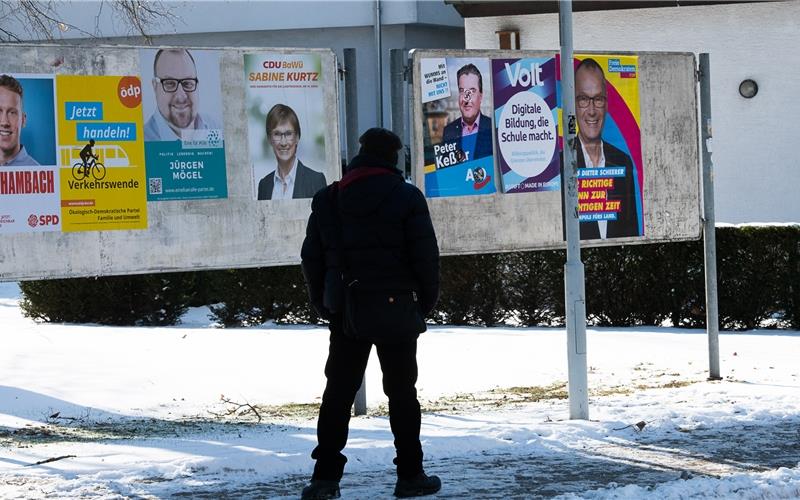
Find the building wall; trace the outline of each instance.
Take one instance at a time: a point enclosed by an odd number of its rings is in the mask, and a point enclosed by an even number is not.
[[[360,131],[378,125],[377,111],[379,90],[377,72],[377,54],[374,29],[371,25],[358,27],[305,29],[262,31],[245,31],[193,33],[153,36],[152,40],[153,46],[166,45],[197,47],[267,47],[332,48],[342,63],[345,48],[352,48],[356,50],[359,103],[358,123]],[[428,25],[390,25],[382,27],[383,106],[384,124],[387,128],[391,126],[391,95],[390,54],[392,49],[431,48],[464,48],[464,31],[460,28],[436,27]],[[104,38],[104,42],[122,44],[141,44],[141,39],[134,37],[119,38]],[[96,44],[95,40],[73,40],[69,43]]]
[[[800,114],[800,67],[797,49],[800,44],[800,1],[789,1],[694,7],[682,7],[574,13],[573,18],[574,46],[576,51],[674,51],[709,52],[711,65],[713,137],[712,149],[715,174],[716,218],[718,222],[738,223],[755,222],[800,222],[800,197],[796,192],[800,182],[800,156],[797,151],[799,142],[791,120]],[[503,29],[519,29],[522,49],[558,51],[558,15],[538,15],[465,19],[466,47],[477,49],[498,48],[495,31]],[[752,99],[743,99],[738,92],[738,84],[749,77],[758,83],[759,93]]]
[[[151,44],[196,47],[272,47],[331,48],[342,63],[344,48],[354,48],[356,52],[359,97],[358,128],[362,130],[378,125],[379,92],[375,30],[375,1],[348,1],[193,2],[174,2],[175,9],[171,12],[178,18],[173,24],[152,26]],[[382,33],[382,94],[383,126],[391,127],[391,95],[390,54],[392,49],[431,48],[464,48],[463,21],[452,6],[445,5],[443,0],[399,1],[382,0],[381,5]],[[98,21],[100,42],[114,44],[141,45],[145,42],[140,36],[121,36],[120,25],[109,18],[110,9],[104,9]],[[78,3],[68,9],[62,8],[66,21],[80,25],[91,20],[93,25],[98,9],[96,4]],[[96,45],[99,39],[89,38],[75,30],[57,34],[66,43]],[[88,25],[82,27],[86,32],[94,29]]]
[[[375,19],[376,0],[164,0],[171,17],[147,25],[147,34],[156,35],[208,32],[255,31],[298,29],[313,29],[331,27],[354,27],[372,25]],[[96,1],[80,1],[76,2],[54,2],[53,8],[58,19],[74,27],[63,32],[54,27],[52,34],[55,38],[68,39],[85,38],[89,33],[95,36],[120,37],[131,35],[129,28],[118,20],[113,9]],[[453,7],[445,4],[443,0],[381,0],[380,5],[383,25],[419,23],[453,27],[463,27],[463,21]],[[13,18],[2,19],[4,29],[24,36],[28,31]]]

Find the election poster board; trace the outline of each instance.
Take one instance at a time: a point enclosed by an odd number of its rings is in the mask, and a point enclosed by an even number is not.
[[[0,149],[3,155],[0,170],[0,234],[61,231],[59,175],[56,159],[55,87],[53,75],[25,74],[4,74],[0,91],[0,107],[3,113],[3,125],[0,129]]]
[[[578,198],[581,240],[639,237],[644,235],[644,207],[643,196],[644,176],[641,143],[638,57],[634,55],[601,55],[579,54],[574,57],[575,79],[577,135]]]
[[[144,115],[144,141],[147,177],[147,201],[206,199],[227,198],[227,180],[224,130],[222,124],[222,101],[219,63],[220,51],[174,48],[170,49],[144,49],[139,51],[142,79],[142,107]]]
[[[422,58],[421,65],[420,91],[422,98],[423,114],[422,119],[424,147],[424,181],[425,195],[430,198],[492,194],[496,191],[495,182],[492,115],[492,68],[489,58],[470,58],[442,57],[438,58]]]
[[[102,230],[147,229],[144,152],[142,137],[141,81],[138,76],[102,76],[56,75],[56,87],[58,118],[58,155],[61,183],[61,223],[64,232]],[[96,161],[90,159],[89,168],[84,167],[79,152],[94,140],[92,151],[98,157]]]
[[[537,58],[492,59],[497,152],[496,156],[504,193],[521,193],[560,190],[560,147],[558,122],[559,110],[557,100],[556,57]]]
[[[244,54],[245,98],[247,132],[252,176],[253,198],[260,201],[310,198],[337,176],[331,165],[326,165],[326,148],[333,147],[326,142],[326,129],[331,126],[324,102],[324,87],[333,83],[325,81],[321,56],[317,53],[265,53]]]

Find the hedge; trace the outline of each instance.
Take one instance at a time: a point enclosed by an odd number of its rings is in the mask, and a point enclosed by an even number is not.
[[[151,325],[174,324],[189,306],[210,305],[211,317],[222,326],[247,326],[271,320],[281,323],[316,323],[320,321],[309,304],[299,266],[25,282],[21,283],[23,312],[32,319],[56,322],[88,322],[125,325]],[[705,294],[702,241],[583,249],[582,258],[585,265],[587,318],[590,324],[604,326],[661,325],[668,319],[674,326],[705,328]],[[438,324],[472,325],[512,324],[525,326],[564,325],[563,251],[541,251],[442,257],[442,285],[440,302],[428,320]],[[800,329],[800,226],[769,226],[720,227],[716,228],[720,327],[724,329],[748,329],[763,327]]]

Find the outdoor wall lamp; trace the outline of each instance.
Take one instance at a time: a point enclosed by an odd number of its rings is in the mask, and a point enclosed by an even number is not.
[[[740,83],[739,88],[739,92],[741,96],[748,99],[754,97],[758,92],[758,85],[754,80],[750,79],[745,79]]]

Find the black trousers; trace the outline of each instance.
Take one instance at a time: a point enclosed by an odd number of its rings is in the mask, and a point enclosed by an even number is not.
[[[331,329],[329,354],[325,368],[327,383],[322,399],[317,428],[318,445],[311,454],[316,461],[312,479],[341,480],[347,459],[341,452],[346,445],[351,409],[356,394],[361,384],[372,346],[370,342],[356,340],[344,336],[340,327],[332,324]],[[418,374],[416,355],[417,342],[415,340],[397,344],[375,345],[383,374],[383,389],[389,400],[390,426],[395,440],[397,473],[400,478],[411,478],[423,470],[422,465],[423,455],[419,437],[421,421],[420,405],[417,399],[415,385]]]

